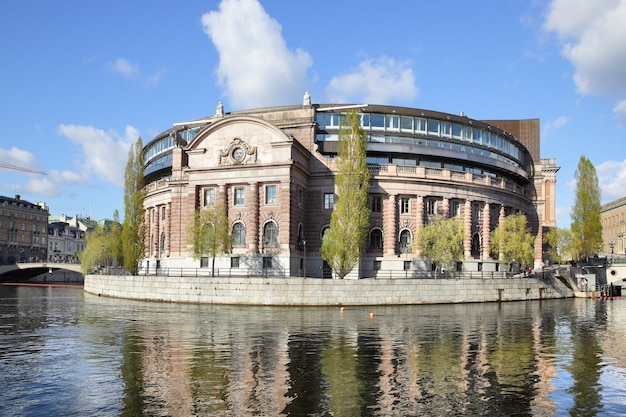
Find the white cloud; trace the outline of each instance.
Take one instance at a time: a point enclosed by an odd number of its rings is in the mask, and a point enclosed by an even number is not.
[[[384,56],[375,60],[367,59],[359,63],[358,67],[347,73],[334,77],[326,88],[330,101],[335,102],[363,101],[367,103],[378,104],[389,104],[396,100],[412,100],[417,96],[418,92],[413,72],[409,62],[398,62],[394,59]]]
[[[17,167],[23,168],[34,169],[40,169],[39,164],[33,154],[25,150],[15,147],[8,149],[4,149],[0,148],[0,162]]]
[[[561,116],[556,119],[548,121],[544,124],[542,134],[541,136],[546,138],[550,136],[553,132],[557,131],[564,126],[570,123],[571,119],[566,116]]]
[[[75,144],[79,145],[83,159],[79,163],[84,177],[93,174],[115,185],[123,186],[124,171],[130,147],[139,137],[138,130],[131,126],[127,126],[123,136],[114,131],[107,132],[90,126],[72,125],[61,124],[58,129],[58,133],[66,137]],[[55,174],[68,179],[78,179],[64,172]]]
[[[624,197],[624,185],[626,182],[626,160],[620,161],[607,161],[600,164],[596,167],[601,193],[601,199],[603,203],[605,203]]]
[[[124,58],[117,58],[116,60],[107,64],[110,70],[124,77],[130,78],[138,76],[141,74],[139,64],[135,63],[132,63],[128,60]]]
[[[282,36],[280,24],[268,15],[257,0],[223,0],[219,6],[219,11],[213,11],[203,15],[201,21],[205,32],[211,39],[220,56],[217,71],[218,82],[235,108],[247,108],[300,102],[305,92],[311,89],[307,73],[312,64],[312,59],[306,51],[300,49],[290,50]]]
[[[113,72],[125,78],[139,80],[145,87],[151,87],[160,83],[168,71],[166,68],[160,68],[148,75],[143,74],[138,63],[133,63],[124,58],[117,58],[112,62],[108,62],[107,67]]]
[[[626,23],[626,0],[599,0],[595,1],[581,0],[553,0],[550,5],[544,26],[547,30],[554,31],[560,36],[563,43],[562,53],[574,66],[575,70],[574,79],[577,89],[581,94],[602,96],[619,99],[623,99],[626,95],[626,47]]]
[[[613,111],[615,114],[617,119],[620,126],[626,126],[626,99],[625,99],[618,102],[613,109]]]

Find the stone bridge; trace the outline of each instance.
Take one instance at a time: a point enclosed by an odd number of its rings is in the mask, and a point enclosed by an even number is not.
[[[0,265],[0,282],[23,282],[28,281],[42,274],[50,274],[50,276],[58,278],[60,272],[64,276],[64,271],[72,271],[71,275],[75,276],[82,273],[80,264],[50,263],[16,263],[18,264],[4,265]]]

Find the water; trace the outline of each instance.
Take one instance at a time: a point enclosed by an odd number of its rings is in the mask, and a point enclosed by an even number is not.
[[[626,414],[626,300],[564,300],[462,305],[345,308],[343,314],[339,308],[253,307],[150,303],[104,298],[83,293],[80,289],[0,286],[0,416],[463,416],[551,416],[556,415],[597,416]]]

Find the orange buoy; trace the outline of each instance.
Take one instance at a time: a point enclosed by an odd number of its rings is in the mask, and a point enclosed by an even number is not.
[[[374,316],[374,312],[370,312],[370,318],[374,318],[375,314]]]
[[[342,314],[345,310],[343,306],[340,308],[340,311]]]

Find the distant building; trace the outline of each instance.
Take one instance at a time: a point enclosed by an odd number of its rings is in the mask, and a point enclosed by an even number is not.
[[[306,95],[302,105],[282,106],[223,113],[221,108],[212,116],[194,121],[176,123],[174,127],[158,135],[144,146],[146,194],[145,202],[146,250],[143,269],[149,271],[159,268],[207,267],[209,262],[192,258],[188,229],[196,210],[219,203],[226,205],[233,238],[233,253],[217,258],[216,266],[233,272],[251,270],[295,276],[330,277],[329,268],[319,255],[322,238],[329,225],[335,199],[336,158],[340,121],[348,109],[357,111],[367,138],[367,161],[371,175],[368,204],[371,211],[370,226],[360,265],[350,276],[358,277],[388,276],[390,272],[430,268],[428,264],[412,251],[412,242],[422,227],[438,214],[448,217],[459,216],[465,223],[464,256],[456,268],[465,271],[499,270],[498,254],[490,253],[490,233],[506,215],[519,212],[526,213],[535,241],[535,266],[542,264],[543,231],[555,226],[555,188],[557,168],[554,158],[540,158],[540,131],[538,119],[480,121],[464,116],[412,108],[364,104],[356,105],[312,104]]]
[[[101,227],[110,229],[114,221],[109,219],[95,220],[88,217],[79,217],[78,215],[71,217],[62,214],[57,216],[50,216],[48,230],[49,239],[48,252],[48,261],[58,263],[79,263],[78,254],[85,249],[87,235],[97,227]]]
[[[10,264],[18,262],[45,262],[47,258],[48,212],[48,207],[43,203],[32,203],[22,199],[18,194],[15,198],[0,196],[0,264]]]
[[[79,263],[78,253],[84,250],[86,242],[85,237],[86,232],[75,226],[71,226],[65,222],[53,222],[48,224],[48,262],[57,263]]]
[[[601,206],[601,216],[603,243],[603,251],[607,254],[622,255],[626,255],[626,225],[625,221],[626,209],[626,197],[624,197]],[[611,242],[613,242],[613,248],[611,248]]]

